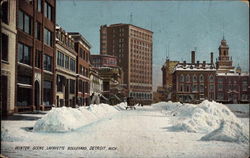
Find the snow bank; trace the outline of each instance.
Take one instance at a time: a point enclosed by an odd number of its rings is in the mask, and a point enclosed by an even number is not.
[[[175,102],[169,101],[167,102],[161,102],[154,104],[152,104],[152,107],[159,110],[173,110],[183,105],[179,102]]]
[[[221,141],[233,142],[244,143],[249,143],[249,134],[246,127],[241,124],[231,121],[222,121],[222,122],[219,128],[215,130],[210,133],[209,133],[201,138],[201,140],[208,141],[212,140]]]
[[[72,108],[71,107],[53,108],[42,118],[37,121],[34,126],[33,131],[38,132],[64,132],[71,131],[78,128],[97,120],[108,115],[109,114],[113,113],[118,112],[115,108],[106,104],[101,104],[97,105],[93,104],[88,107]]]
[[[14,142],[18,141],[22,141],[22,139],[17,137],[15,137],[15,134],[17,133],[12,134],[14,133],[12,133],[7,129],[2,126],[1,127],[1,141]]]
[[[229,110],[227,106],[216,102],[211,102],[206,100],[201,103],[197,105],[191,104],[185,104],[177,106],[171,110],[173,116],[177,117],[177,121],[169,130],[176,131],[196,132],[200,133],[209,134],[202,138],[202,140],[211,140],[228,141],[230,140],[236,142],[248,142],[249,138],[248,130],[244,126],[238,118]]]

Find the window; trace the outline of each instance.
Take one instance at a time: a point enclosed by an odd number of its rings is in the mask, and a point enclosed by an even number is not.
[[[42,8],[42,0],[37,0],[37,11],[40,12],[41,12]]]
[[[9,14],[8,7],[8,1],[7,3],[6,1],[2,3],[2,22],[6,23],[7,25],[8,23],[8,18]]]
[[[200,82],[204,82],[204,76],[201,74],[199,78]]]
[[[44,29],[44,38],[45,44],[50,45],[48,46],[52,46],[52,39],[53,41],[52,36],[52,32],[45,28]]]
[[[219,100],[223,100],[224,98],[224,94],[222,93],[218,93],[217,98]]]
[[[210,74],[209,80],[210,82],[214,82],[214,77],[211,75]]]
[[[204,92],[204,85],[200,85],[200,89],[199,90],[200,92]]]
[[[26,84],[31,85],[32,83],[32,77],[25,74],[19,74],[17,78],[18,83]]]
[[[31,63],[30,58],[31,60],[31,48],[25,45],[24,44],[18,43],[18,62],[19,62],[30,65]]]
[[[197,92],[197,85],[193,85],[192,88],[192,92]]]
[[[59,51],[57,53],[57,65],[64,67],[64,54]]]
[[[210,91],[214,91],[214,85],[211,84],[209,87]]]
[[[76,63],[75,65],[75,60],[71,58],[70,59],[70,70],[75,72],[75,67]]]
[[[44,98],[43,96],[44,105],[46,105],[47,106],[52,104],[52,95],[53,97],[52,92],[53,92],[52,89],[52,82],[50,81],[45,80],[43,83],[44,83],[43,87],[44,89],[43,90],[43,94]]]
[[[52,8],[46,1],[45,3],[44,14],[46,18],[49,18],[47,19],[52,20]]]
[[[38,50],[36,50],[35,59],[35,67],[40,68],[41,68],[41,58],[42,52]]]
[[[31,29],[32,31],[31,26],[31,17],[26,14],[20,10],[19,9],[18,16],[18,28],[27,33],[31,35]]]
[[[186,82],[190,82],[190,76],[188,74],[186,77]]]
[[[44,54],[43,59],[44,63],[43,61],[44,66],[44,70],[51,71],[52,71],[52,57],[48,55]]]
[[[182,75],[180,75],[180,80],[178,81],[183,82],[184,82],[184,76]]]
[[[69,56],[66,56],[65,54],[65,68],[68,69],[69,69]]]
[[[242,91],[247,91],[248,85],[248,84],[247,80],[243,80],[245,81],[242,81]]]
[[[70,93],[73,94],[75,93],[75,80],[71,80],[70,78]]]
[[[197,82],[197,76],[195,74],[193,77],[193,82]]]
[[[60,75],[57,75],[57,92],[62,92],[63,90],[63,83],[64,77]]]
[[[2,60],[8,61],[8,44],[9,40],[8,42],[8,36],[7,35],[2,33]]]
[[[38,22],[36,22],[35,25],[35,38],[39,40],[41,40],[41,24]]]
[[[82,80],[79,80],[79,86],[78,84],[79,91],[83,93],[83,84]]]

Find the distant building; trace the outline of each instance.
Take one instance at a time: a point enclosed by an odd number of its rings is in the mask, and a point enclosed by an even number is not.
[[[172,88],[173,80],[173,74],[175,67],[179,62],[180,61],[172,61],[168,59],[167,59],[165,63],[164,64],[161,69],[163,74],[162,79],[163,87],[167,89]]]
[[[16,66],[15,68],[16,62],[16,58],[15,54],[16,50],[16,36],[17,32],[16,25],[16,0],[9,0],[1,2],[2,7],[1,32],[1,42],[2,46],[1,53],[1,72],[0,70],[1,76],[1,95],[2,107],[1,105],[2,116],[5,116],[14,112],[15,104],[15,80]]]
[[[57,107],[68,106],[74,107],[76,103],[76,64],[77,54],[75,51],[74,43],[74,39],[66,32],[60,27],[56,25],[56,93],[55,91],[56,99],[56,105]]]
[[[100,31],[100,50],[101,54],[107,54],[116,56],[118,60],[118,64],[122,69],[124,73],[123,83],[127,85],[128,92],[126,94],[130,96],[140,100],[146,104],[152,102],[152,50],[153,46],[152,38],[153,32],[130,24],[113,24],[109,26],[105,25],[101,26]]]
[[[55,101],[54,89],[55,87],[55,65],[54,61],[55,57],[55,24],[56,2],[55,0],[45,1],[37,1],[17,0],[17,15],[16,20],[17,24],[16,57],[16,97],[15,110],[18,112],[25,111],[38,110],[46,108],[51,108]]]
[[[97,93],[102,93],[103,91],[103,79],[99,74],[98,70],[92,67],[90,67],[90,95],[91,95],[96,92]]]
[[[68,34],[73,38],[75,43],[74,43],[76,54],[77,52],[76,71],[77,75],[76,84],[76,89],[77,105],[80,106],[84,106],[89,105],[90,101],[90,80],[89,76],[90,60],[90,50],[91,46],[90,44],[80,33],[76,32],[69,32]],[[73,60],[69,63],[73,65],[75,64]]]
[[[186,61],[177,64],[174,70],[173,81],[173,100],[175,101],[186,102],[198,102],[202,100],[208,99],[209,100],[214,100],[215,98],[215,83],[216,69],[213,62],[213,53],[211,53],[211,62],[207,64],[204,60],[203,63],[198,62],[200,61],[195,62],[195,53],[193,50],[192,53],[191,63],[186,63]]]
[[[117,57],[115,56],[104,54],[100,54],[102,55],[91,55],[91,59],[90,57],[91,63],[92,65],[97,68],[104,67],[117,67]]]

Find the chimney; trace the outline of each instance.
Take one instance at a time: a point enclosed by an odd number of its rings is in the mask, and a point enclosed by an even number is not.
[[[186,61],[183,61],[184,68],[186,65]]]
[[[191,63],[194,64],[195,64],[195,51],[192,51],[191,54]]]
[[[202,67],[205,69],[206,65],[206,61],[203,61]]]
[[[196,67],[199,68],[199,61],[197,61]]]
[[[210,59],[212,65],[213,63],[213,52],[210,53]]]

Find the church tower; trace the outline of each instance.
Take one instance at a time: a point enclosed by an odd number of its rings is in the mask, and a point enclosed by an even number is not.
[[[223,34],[223,39],[221,40],[221,44],[218,49],[219,49],[219,58],[217,60],[217,64],[216,62],[217,67],[217,71],[220,72],[221,72],[225,73],[231,71],[229,70],[234,70],[234,67],[232,65],[232,57],[229,57],[229,48],[227,44],[227,42],[224,37],[224,36]]]

